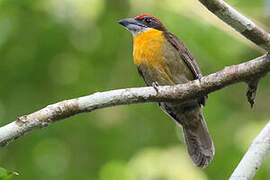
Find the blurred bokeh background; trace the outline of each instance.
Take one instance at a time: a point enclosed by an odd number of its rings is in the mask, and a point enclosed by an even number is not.
[[[264,52],[257,48],[209,12],[196,0],[35,0],[0,0],[0,126],[12,121],[19,116],[30,113],[52,103],[62,100],[90,94],[95,92],[121,88],[145,86],[132,61],[132,35],[117,23],[119,19],[140,14],[152,14],[159,18],[167,25],[169,30],[182,39],[196,58],[204,74],[210,74],[227,66],[247,61],[260,55]],[[245,84],[238,84],[211,94],[204,112],[216,149],[216,154],[210,166],[203,170],[194,167],[187,155],[181,132],[169,118],[154,104],[141,104],[110,108],[76,116],[56,123],[49,127],[31,133],[0,150],[0,167],[20,173],[13,179],[24,180],[69,180],[78,179],[101,180],[206,180],[228,179],[252,141],[269,119],[270,95],[270,78],[266,77],[260,83],[254,109],[250,109],[245,96],[247,88]],[[266,29],[270,26],[270,0],[227,0],[231,5]],[[270,159],[267,159],[254,179],[266,180],[270,178]]]

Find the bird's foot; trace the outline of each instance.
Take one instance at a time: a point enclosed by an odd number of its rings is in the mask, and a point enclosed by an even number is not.
[[[159,85],[156,81],[152,83],[152,86],[156,91],[158,94],[158,87]]]
[[[199,73],[198,78],[199,82],[201,82],[201,78],[204,77],[200,74]]]

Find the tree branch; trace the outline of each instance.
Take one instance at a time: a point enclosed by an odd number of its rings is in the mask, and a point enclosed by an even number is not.
[[[248,150],[235,170],[230,178],[230,180],[249,180],[253,178],[256,172],[260,167],[264,160],[267,156],[269,154],[270,148],[270,122],[268,122],[268,123],[252,143]]]
[[[94,110],[113,106],[130,104],[152,102],[168,101],[173,102],[182,102],[203,96],[230,85],[241,82],[247,82],[255,77],[261,77],[270,71],[270,59],[269,55],[264,55],[253,60],[237,65],[230,66],[221,71],[203,77],[199,80],[191,81],[185,84],[181,84],[173,86],[160,86],[156,89],[152,87],[134,88],[115,90],[96,93],[88,96],[67,100],[54,104],[48,106],[31,114],[19,117],[17,120],[0,128],[0,145],[4,146],[10,142],[22,136],[26,133],[38,128],[43,128],[59,120],[64,119],[77,114],[85,112],[90,112]]]
[[[270,35],[264,30],[247,18],[234,9],[229,5],[222,0],[199,0],[205,7],[217,16],[226,23],[235,29],[235,30],[239,32],[248,39],[255,43],[257,45],[264,49],[268,52],[270,52]]]
[[[241,14],[226,3],[222,0],[199,0],[205,7],[217,16],[226,23],[232,27],[237,31],[257,45],[264,49],[268,52],[270,52],[270,34],[258,26],[250,20]],[[248,151],[235,170],[229,180],[248,180],[252,179],[256,172],[259,168],[266,157],[270,150],[270,123],[268,123],[262,131],[253,142]],[[261,78],[255,76],[247,81],[248,85],[247,98],[252,108],[254,103],[258,83]]]

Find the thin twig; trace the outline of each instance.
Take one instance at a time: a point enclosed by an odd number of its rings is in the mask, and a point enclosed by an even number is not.
[[[235,170],[230,178],[230,180],[249,180],[253,178],[257,170],[258,170],[270,151],[270,122],[268,122],[268,123],[252,143],[248,150]]]
[[[241,14],[225,2],[222,0],[199,0],[205,7],[221,19],[232,27],[237,31],[239,32],[248,39],[255,43],[257,45],[264,49],[268,52],[270,52],[270,35],[264,30],[247,18]]]
[[[199,80],[191,81],[185,84],[181,84],[173,86],[158,86],[158,92],[152,87],[134,88],[115,90],[105,92],[97,93],[87,96],[69,100],[67,100],[51,105],[31,114],[20,117],[15,121],[0,128],[0,145],[4,146],[10,142],[33,130],[34,129],[45,127],[59,120],[84,112],[90,112],[94,110],[113,106],[149,102],[172,101],[182,102],[207,95],[207,94],[233,84],[240,82],[245,82],[255,77],[259,77],[264,75],[270,71],[270,56],[264,55],[260,57],[242,64],[227,67],[223,70],[203,77]]]

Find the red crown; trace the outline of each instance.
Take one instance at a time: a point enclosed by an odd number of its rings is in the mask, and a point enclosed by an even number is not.
[[[139,15],[134,18],[142,18],[148,16],[149,16],[155,19],[161,23],[161,21],[157,18],[151,15],[147,15],[146,14],[142,15]]]

